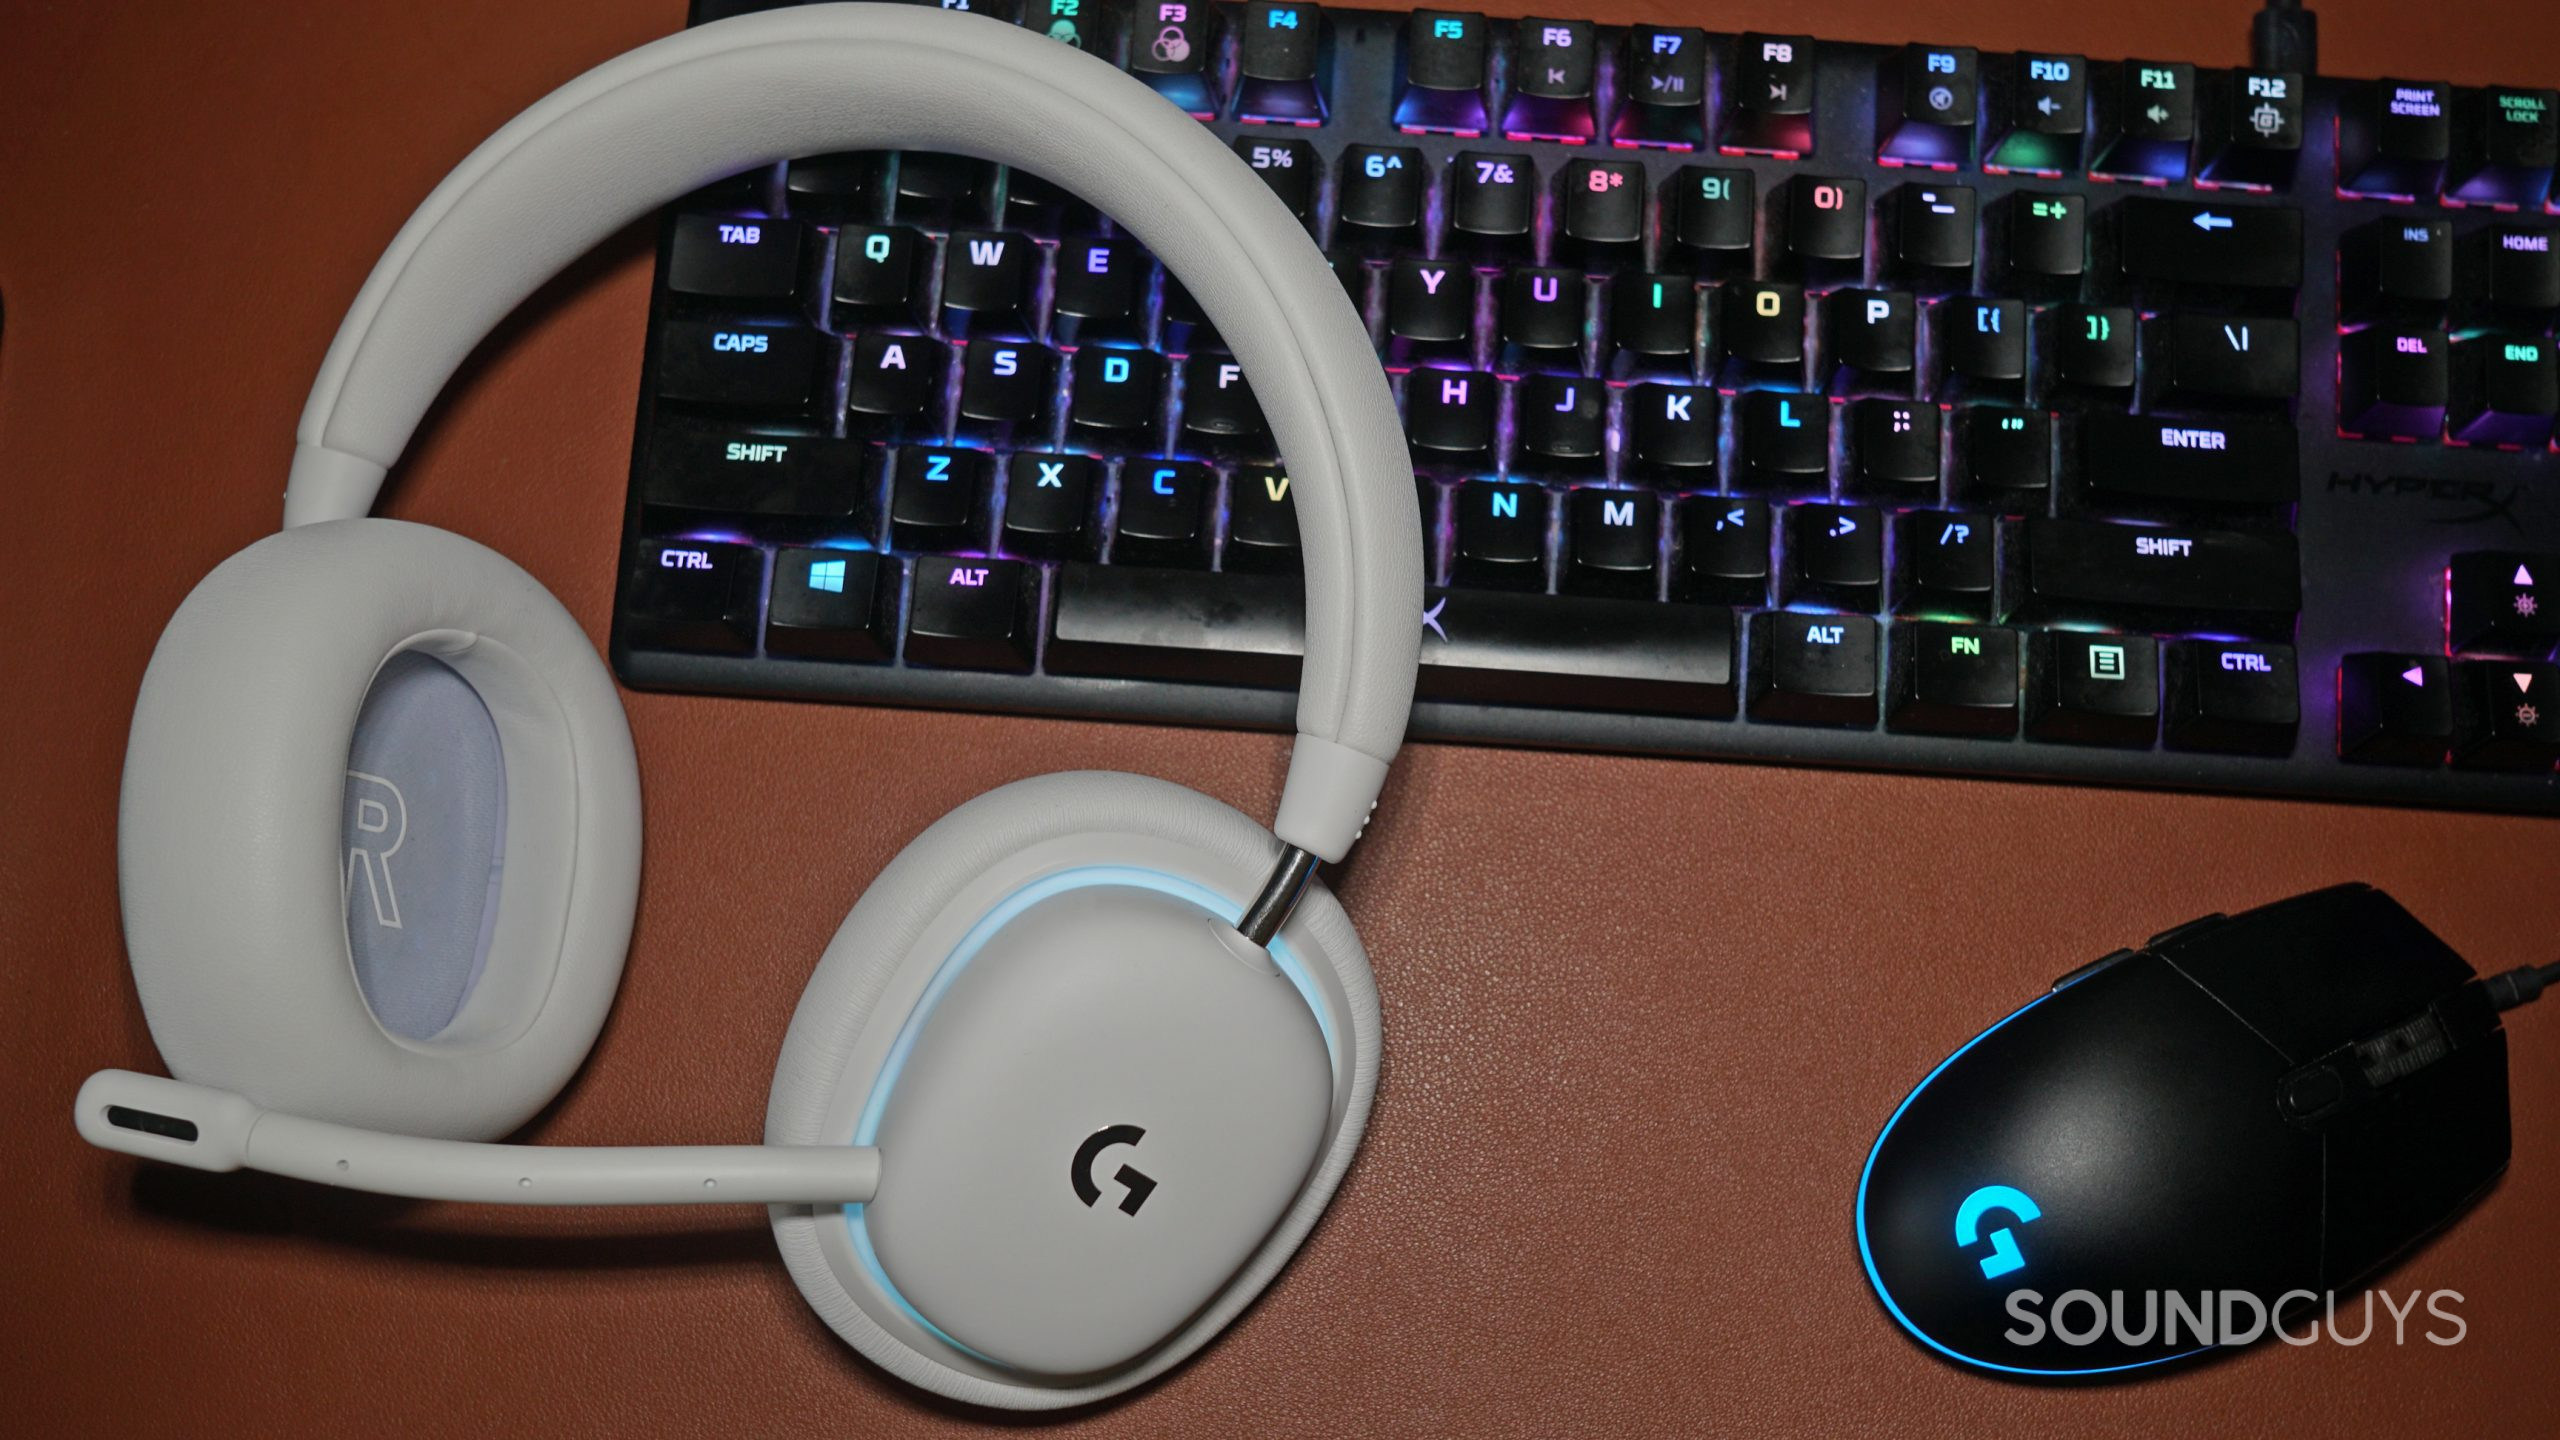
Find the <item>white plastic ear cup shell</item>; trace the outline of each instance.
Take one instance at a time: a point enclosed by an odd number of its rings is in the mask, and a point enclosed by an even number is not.
[[[618,984],[637,897],[640,819],[636,758],[610,677],[584,632],[538,582],[492,550],[447,532],[396,521],[359,518],[272,535],[229,559],[191,593],[163,633],[143,681],[130,734],[119,818],[119,885],[127,950],[153,1037],[175,1077],[239,1092],[264,1107],[346,1124],[451,1139],[494,1139],[520,1126],[564,1085],[590,1048]],[[396,1039],[368,1009],[348,952],[342,819],[353,728],[375,674],[391,656],[411,649],[434,655],[469,682],[487,708],[505,759],[504,868],[482,972],[450,1024],[427,1041]]]
[[[1163,883],[1211,901],[1231,919],[1250,901],[1279,851],[1274,837],[1243,814],[1189,790],[1157,780],[1109,773],[1074,773],[1020,781],[977,798],[927,829],[882,872],[836,933],[799,1003],[777,1066],[764,1137],[768,1144],[850,1144],[908,1019],[971,929],[1011,900],[1089,875],[1099,883]],[[1333,1072],[1330,1112],[1314,1165],[1280,1217],[1229,1281],[1160,1344],[1120,1368],[1063,1379],[1034,1376],[989,1363],[929,1328],[889,1285],[847,1208],[774,1207],[773,1222],[781,1252],[804,1296],[831,1327],[865,1356],[910,1383],[963,1402],[1028,1411],[1088,1403],[1137,1386],[1190,1356],[1253,1301],[1310,1231],[1351,1163],[1374,1096],[1380,1050],[1377,996],[1365,955],[1339,903],[1319,884],[1311,888],[1273,948],[1316,1010]],[[898,1159],[883,1150],[884,1178]]]

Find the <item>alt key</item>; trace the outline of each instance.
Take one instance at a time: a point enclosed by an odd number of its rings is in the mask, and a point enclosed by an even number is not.
[[[1779,611],[1750,616],[1750,712],[1756,720],[1802,725],[1873,728],[1877,714],[1877,628],[1874,620],[1861,616]]]
[[[915,561],[905,654],[911,662],[968,669],[1026,672],[1032,668],[1034,622],[1039,583],[1039,571],[1020,562],[1000,559],[928,556]]]

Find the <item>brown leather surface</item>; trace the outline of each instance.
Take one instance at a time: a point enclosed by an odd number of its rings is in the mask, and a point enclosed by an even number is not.
[[[2090,1392],[2029,1389],[1954,1372],[1907,1343],[1868,1297],[1850,1235],[1850,1194],[1873,1130],[1929,1064],[2060,971],[2177,921],[2352,877],[2383,884],[2481,964],[2549,957],[2553,826],[2520,819],[1423,745],[1411,751],[1342,890],[1377,960],[1390,1050],[1370,1142],[1311,1245],[1239,1327],[1164,1384],[1061,1426],[1095,1434],[1680,1433],[2560,1433],[2560,1395],[2546,1367],[2560,1286],[2560,1013],[2517,1018],[2514,1170],[2475,1215],[2402,1266],[2390,1283],[2463,1292],[2464,1344],[2264,1349],[2190,1373]],[[0,608],[0,1094],[0,1427],[19,1432],[954,1434],[975,1422],[868,1369],[803,1310],[757,1217],[732,1213],[500,1214],[336,1196],[253,1179],[146,1170],[76,1143],[67,1107],[91,1067],[156,1065],[118,945],[112,841],[130,697],[161,622],[205,569],[274,525],[295,414],[339,311],[410,205],[483,134],[554,83],[680,21],[677,0],[434,0],[140,5],[0,4],[0,478],[9,508]],[[994,783],[1065,766],[1143,769],[1266,814],[1276,801],[1283,742],[1273,736],[630,694],[649,810],[646,896],[620,1005],[583,1076],[532,1134],[565,1143],[753,1140],[786,1017],[825,936],[905,837]],[[647,282],[645,245],[628,235],[522,316],[448,400],[391,507],[504,548],[603,637]],[[2245,0],[2021,7],[2008,0],[1722,0],[1706,24],[2229,62],[2244,53]],[[2548,6],[2329,0],[2323,16],[2332,71],[2546,84],[2560,20]],[[1694,6],[1597,1],[1595,17],[1700,19]]]

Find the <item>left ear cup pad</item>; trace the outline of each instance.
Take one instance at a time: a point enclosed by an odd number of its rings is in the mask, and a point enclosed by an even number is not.
[[[225,561],[192,592],[165,629],[144,676],[129,737],[119,812],[118,863],[125,941],[154,1041],[178,1078],[238,1091],[267,1108],[353,1125],[445,1138],[491,1140],[516,1128],[554,1096],[584,1058],[611,1004],[630,936],[638,883],[641,815],[635,755],[610,674],[576,621],[530,575],[485,546],[433,528],[370,517],[306,526],[268,537]],[[426,652],[462,676],[490,712],[504,769],[503,860],[480,975],[451,1025],[424,1041],[394,1039],[369,1010],[349,958],[342,826],[355,722],[380,667],[402,651]]]

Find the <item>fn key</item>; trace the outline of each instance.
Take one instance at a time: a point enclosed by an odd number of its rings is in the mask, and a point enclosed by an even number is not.
[[[956,668],[1024,672],[1031,670],[1039,580],[1037,571],[1020,562],[999,559],[928,556],[916,560],[905,652],[908,661]]]
[[[1894,626],[1888,727],[1905,732],[2007,738],[2017,733],[2020,694],[2018,632],[2004,628],[1916,621]]]

